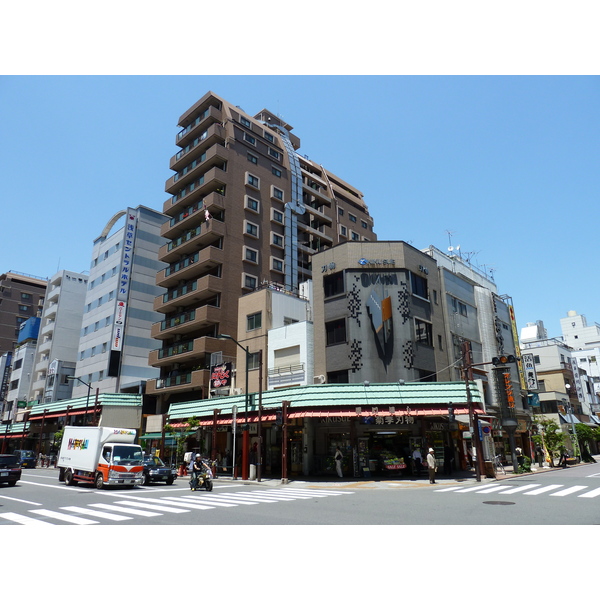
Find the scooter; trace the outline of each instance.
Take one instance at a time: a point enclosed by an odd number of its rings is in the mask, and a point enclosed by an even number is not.
[[[196,475],[193,471],[190,480],[190,485],[191,491],[195,491],[198,489],[203,488],[207,491],[212,491],[213,487],[212,476],[212,472],[204,462],[204,469]]]

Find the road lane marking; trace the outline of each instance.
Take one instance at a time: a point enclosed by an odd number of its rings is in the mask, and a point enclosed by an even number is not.
[[[245,499],[247,498],[254,501],[258,502],[267,503],[275,503],[278,501],[260,496],[259,496],[251,492],[240,492],[232,494],[219,494],[225,496],[238,496]]]
[[[61,510],[65,510],[82,514],[95,517],[103,518],[114,521],[120,521],[131,520],[132,517],[125,516],[121,515],[116,515],[95,510],[83,507],[68,506],[66,507],[61,507],[60,506]]]
[[[159,509],[158,505],[146,504],[145,502],[137,501],[124,501],[117,501],[118,504],[122,504],[138,508],[145,508],[157,510]],[[189,510],[181,508],[177,508],[165,506],[160,506],[160,509],[162,512],[181,513],[190,512]]]
[[[43,509],[35,509],[28,512],[30,512],[51,518],[75,524],[80,525],[97,524],[98,522],[92,520],[74,516],[70,515],[66,515],[55,511]]]
[[[257,502],[254,502],[243,499],[239,499],[235,498],[235,495],[230,495],[234,497],[232,497],[221,494],[217,494],[210,497],[210,501],[219,504],[223,503],[223,504],[234,501],[238,504],[245,505],[250,505],[257,504]],[[195,501],[199,501],[203,502],[207,501],[204,497],[188,496],[182,497],[188,499]],[[229,504],[226,505],[230,506]]]
[[[180,507],[190,508],[202,510],[211,508],[211,507],[195,505],[195,504],[189,502],[185,502],[177,500],[172,501],[168,500],[164,500],[152,498],[145,498],[143,502],[150,503],[157,503],[155,504],[149,504],[145,507],[151,508],[153,505],[155,509],[161,508],[162,509],[167,507],[165,505]]]
[[[593,498],[597,496],[600,496],[600,488],[596,488],[598,489],[592,490],[590,491],[580,495],[577,497],[584,498]]]
[[[508,488],[508,486],[496,485],[493,486],[484,490],[477,491],[476,493],[481,494],[485,494],[489,493],[498,492],[499,490]]]
[[[48,522],[37,519],[32,518],[27,516],[9,512],[0,514],[0,517],[11,521],[25,525],[54,525]]]
[[[140,516],[160,516],[161,513],[142,510],[132,508],[122,507],[117,506],[108,504],[99,503],[95,503],[88,506],[99,508],[102,508],[114,511],[122,512],[128,514],[132,514]]]
[[[462,489],[462,486],[455,486],[457,487],[453,487],[442,489],[434,489],[433,491],[436,493],[441,493],[445,492],[454,491]]]
[[[493,486],[497,486],[497,484],[486,484],[488,485],[478,486],[474,486],[457,491],[456,493],[465,493],[472,492],[484,489]]]
[[[561,484],[552,484],[554,485],[549,485],[538,489],[527,492],[526,491],[524,495],[538,495],[544,493],[553,489],[557,489],[563,487],[565,487]]]
[[[0,498],[2,498],[24,503],[38,506],[42,506],[44,504],[31,501],[24,500],[12,497],[4,496],[0,496]]]
[[[557,492],[550,494],[552,496],[565,496],[582,490],[587,488],[589,486],[576,485]]]
[[[500,494],[512,494],[519,493],[527,489],[530,489],[535,488],[540,486],[542,484],[529,484],[527,485],[515,487],[514,489],[509,489],[505,491],[500,492]]]

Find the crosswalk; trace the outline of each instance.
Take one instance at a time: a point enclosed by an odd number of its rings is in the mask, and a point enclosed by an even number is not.
[[[434,493],[486,494],[513,495],[521,494],[525,496],[540,496],[546,494],[551,497],[564,497],[569,496],[588,499],[600,497],[600,488],[589,489],[589,486],[581,485],[577,485],[567,486],[559,484],[544,485],[540,484],[515,485],[497,484],[487,484],[479,486],[477,485],[465,487],[459,486],[445,488],[433,489]]]
[[[0,512],[0,524],[43,525],[67,524],[78,525],[87,525],[125,522],[140,517],[150,518],[170,514],[177,514],[218,509],[216,508],[231,509],[237,507],[323,498],[351,494],[355,492],[338,490],[276,489],[233,492],[212,493],[178,496],[173,495],[156,498],[145,497],[141,498],[130,497],[110,503],[102,502],[95,502],[82,506],[63,506],[54,510],[40,508],[26,510],[24,514],[13,512]]]

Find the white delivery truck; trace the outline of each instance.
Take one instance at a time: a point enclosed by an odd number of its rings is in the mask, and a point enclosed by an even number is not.
[[[74,485],[79,482],[92,483],[100,490],[105,486],[128,486],[141,485],[143,481],[143,452],[141,446],[134,444],[136,433],[135,429],[124,429],[109,427],[85,427],[65,426],[57,465],[59,469],[59,481],[63,481],[68,485]]]

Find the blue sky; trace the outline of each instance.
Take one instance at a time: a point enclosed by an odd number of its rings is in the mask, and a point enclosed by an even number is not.
[[[531,321],[543,320],[551,336],[560,334],[559,320],[571,309],[587,316],[589,322],[600,321],[599,284],[596,269],[600,130],[597,115],[600,98],[600,80],[591,76],[8,76],[0,77],[0,172],[3,183],[3,231],[0,240],[0,271],[14,270],[48,278],[59,269],[89,270],[92,242],[116,211],[141,204],[160,210],[165,199],[164,184],[169,175],[168,162],[174,152],[178,117],[209,89],[253,115],[264,107],[277,113],[293,126],[302,143],[300,151],[363,191],[379,240],[404,240],[421,249],[433,244],[445,252],[451,244],[476,266],[492,274],[500,292],[513,298],[519,328]]]

